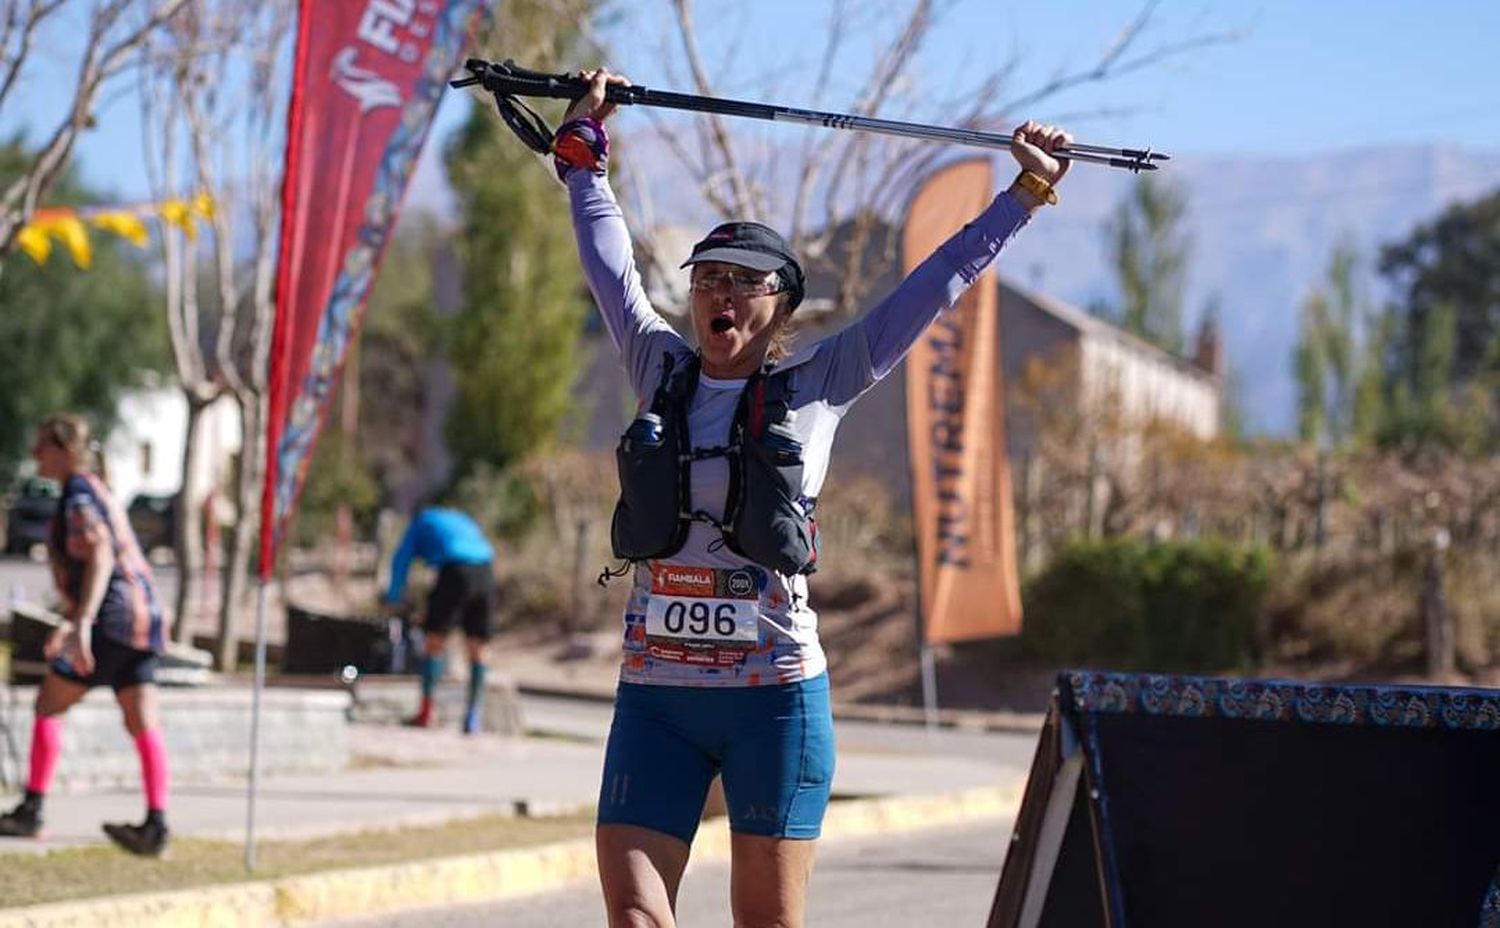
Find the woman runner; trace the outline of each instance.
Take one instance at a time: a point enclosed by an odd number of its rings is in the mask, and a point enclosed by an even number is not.
[[[158,716],[155,672],[164,644],[162,610],[152,573],[125,515],[100,476],[90,471],[87,464],[94,451],[85,419],[63,413],[48,418],[39,427],[31,450],[40,475],[60,483],[62,494],[48,546],[54,581],[64,604],[65,622],[51,635],[44,649],[50,664],[36,697],[26,793],[20,804],[0,818],[0,836],[33,837],[41,830],[43,805],[61,751],[62,717],[95,685],[112,687],[140,759],[147,814],[142,824],[105,823],[102,830],[120,847],[139,856],[158,856],[166,849],[169,833],[165,820],[169,768]]]
[[[629,82],[603,68],[582,73],[591,90],[570,108],[554,144],[556,169],[568,188],[583,271],[633,385],[641,410],[619,446],[622,495],[611,530],[617,553],[635,561],[634,584],[626,606],[622,666],[599,798],[596,840],[601,880],[610,926],[673,926],[676,895],[711,779],[721,775],[732,835],[731,906],[736,926],[802,926],[807,884],[835,765],[828,677],[806,586],[818,552],[811,508],[825,478],[834,431],[852,403],[895,366],[938,314],[953,304],[1036,210],[1050,201],[1069,164],[1049,153],[1071,138],[1054,127],[1028,122],[1016,130],[1017,181],[859,321],[785,358],[781,338],[805,290],[802,268],[782,236],[757,222],[727,222],[713,229],[691,252],[691,315],[696,351],[650,306],[634,262],[631,239],[604,171],[608,154],[606,85]]]

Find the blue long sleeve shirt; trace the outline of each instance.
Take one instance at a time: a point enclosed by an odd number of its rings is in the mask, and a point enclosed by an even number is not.
[[[439,508],[424,508],[412,519],[393,557],[390,582],[386,597],[387,602],[399,602],[404,594],[408,573],[413,559],[420,559],[436,569],[451,564],[490,564],[494,558],[494,550],[478,525],[467,515],[459,511]]]
[[[798,682],[822,674],[828,665],[817,633],[817,616],[809,604],[806,576],[774,574],[727,548],[717,527],[694,520],[680,549],[672,556],[636,565],[634,585],[625,608],[621,680],[630,683],[683,686],[759,686]],[[887,296],[842,330],[795,351],[776,366],[790,378],[792,429],[804,449],[799,499],[816,499],[827,475],[836,428],[856,399],[890,372],[934,321],[951,308],[1029,219],[1025,207],[1008,193],[1002,193],[922,262]],[[575,234],[584,275],[643,409],[660,380],[664,354],[683,362],[693,349],[651,305],[636,267],[630,237],[617,202],[605,178],[577,169],[567,177]],[[686,413],[692,448],[726,447],[746,379],[718,379],[702,372]],[[674,632],[670,610],[694,601],[734,611],[734,636],[710,640],[710,649],[685,648],[694,618]],[[728,459],[721,456],[694,462],[687,481],[692,505],[721,520],[730,482]],[[747,607],[715,594],[732,575],[741,584],[748,578],[759,594]]]

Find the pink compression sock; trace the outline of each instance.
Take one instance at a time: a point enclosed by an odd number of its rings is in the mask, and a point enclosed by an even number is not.
[[[169,775],[167,757],[164,742],[159,729],[149,729],[136,737],[135,742],[141,762],[143,783],[148,811],[165,811],[168,791]]]
[[[49,789],[61,750],[62,728],[61,719],[56,716],[36,716],[33,725],[27,789],[32,792],[45,795]]]

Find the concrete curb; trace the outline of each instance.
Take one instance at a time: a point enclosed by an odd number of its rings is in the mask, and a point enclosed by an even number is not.
[[[376,915],[420,907],[496,902],[560,888],[595,876],[594,842],[589,838],[534,847],[284,878],[278,880],[216,886],[176,892],[108,897],[85,901],[0,910],[0,928],[172,928],[192,926],[264,928],[293,928],[333,919]],[[1024,786],[1024,777],[1003,787],[978,789],[945,795],[883,797],[833,803],[825,819],[823,841],[836,841],[1016,815]],[[719,819],[704,826],[694,843],[692,859],[697,862],[727,859],[730,833]]]

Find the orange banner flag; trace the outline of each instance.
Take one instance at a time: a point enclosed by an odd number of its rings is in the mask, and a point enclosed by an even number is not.
[[[1015,634],[1020,631],[1021,613],[1010,474],[1006,452],[1000,366],[997,287],[993,272],[987,272],[968,289],[956,305],[936,319],[906,360],[907,409],[920,580],[920,604],[925,641],[937,643]],[[988,160],[969,160],[945,167],[926,180],[909,205],[903,239],[903,266],[907,274],[988,205],[993,196],[993,174]]]

